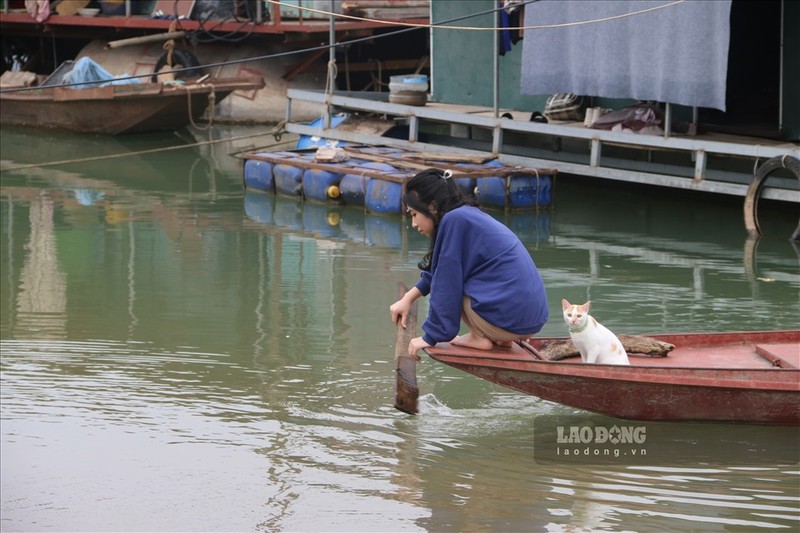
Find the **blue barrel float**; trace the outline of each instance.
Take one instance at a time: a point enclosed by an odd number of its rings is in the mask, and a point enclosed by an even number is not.
[[[417,170],[404,167],[406,150],[392,148],[362,152],[366,160],[378,155],[389,160],[382,162],[366,162],[358,157],[358,147],[352,149],[356,157],[340,163],[321,163],[315,161],[316,154],[312,151],[302,152],[293,151],[255,154],[244,163],[244,189],[266,192],[275,192],[284,196],[306,199],[321,203],[331,202],[363,207],[369,212],[376,214],[397,214],[402,212],[403,182],[411,178]],[[465,194],[473,194],[481,207],[517,210],[537,209],[552,205],[555,171],[509,167],[494,159],[485,163],[450,163],[439,161],[432,163],[431,167],[452,168],[456,174],[454,181]],[[496,176],[491,174],[496,167]]]
[[[304,172],[304,168],[288,163],[274,164],[273,171],[276,192],[289,196],[302,196],[303,192],[303,184],[302,179]],[[305,154],[301,156],[304,159],[313,160],[313,155]]]
[[[552,176],[544,174],[534,174],[514,175],[508,178],[499,176],[477,178],[476,195],[479,205],[490,207],[495,207],[517,209],[527,209],[538,207],[549,206],[552,200]],[[490,167],[499,167],[504,165],[498,161],[494,160],[484,164]]]
[[[265,192],[274,192],[273,164],[267,161],[252,159],[247,159],[244,165],[244,189]]]
[[[339,184],[344,174],[318,169],[306,169],[302,176],[302,186],[303,194],[305,198],[319,202],[324,202],[332,200],[337,200],[340,196],[340,191]]]
[[[403,187],[402,183],[377,178],[367,181],[366,186],[365,205],[369,211],[377,214],[400,213],[402,209],[402,201]],[[384,171],[396,171],[396,167],[383,163],[367,163],[361,166]]]
[[[368,162],[356,168],[356,172],[351,172],[343,176],[339,186],[342,199],[347,204],[365,206],[369,210],[376,213],[400,212],[402,199],[402,188],[401,184],[366,176],[364,172],[358,172],[358,169],[389,171],[395,171],[395,167],[384,163]]]

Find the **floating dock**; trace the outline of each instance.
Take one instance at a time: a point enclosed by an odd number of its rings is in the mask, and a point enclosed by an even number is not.
[[[430,102],[423,106],[389,103],[387,93],[347,93],[327,94],[322,91],[289,89],[286,116],[286,130],[292,133],[361,144],[385,145],[422,151],[446,151],[452,154],[490,155],[506,165],[553,169],[561,173],[719,194],[746,197],[758,167],[775,157],[800,159],[800,146],[796,143],[720,134],[688,135],[665,134],[661,135],[634,134],[586,128],[582,122],[559,122],[541,123],[529,121],[531,112]],[[384,135],[305,123],[292,119],[293,106],[317,104],[321,114],[373,114],[406,129],[403,138],[388,138]],[[786,172],[778,173],[763,186],[762,198],[800,204],[800,190],[797,177]]]
[[[455,182],[466,195],[473,196],[482,207],[512,210],[535,210],[551,206],[555,179],[557,174],[555,169],[504,165],[491,155],[461,155],[448,152],[425,152],[395,147],[346,145],[338,148],[346,160],[338,162],[320,161],[316,149],[245,154],[243,185],[246,190],[280,194],[312,201],[364,206],[367,211],[376,214],[397,214],[403,211],[402,197],[404,184],[422,169],[435,168],[452,171]]]

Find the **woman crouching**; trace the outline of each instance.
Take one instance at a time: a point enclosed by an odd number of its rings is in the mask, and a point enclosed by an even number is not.
[[[431,239],[429,251],[419,266],[422,271],[418,282],[399,300],[390,306],[391,320],[405,327],[411,304],[420,297],[430,295],[428,316],[422,326],[423,335],[412,339],[409,345],[409,355],[417,359],[419,350],[444,342],[484,350],[491,350],[495,345],[508,346],[515,340],[527,338],[539,332],[548,319],[548,305],[543,281],[530,254],[516,235],[500,222],[474,205],[459,189],[448,171],[429,169],[419,173],[407,182],[404,199],[414,229]],[[462,319],[469,330],[463,335],[458,336]]]

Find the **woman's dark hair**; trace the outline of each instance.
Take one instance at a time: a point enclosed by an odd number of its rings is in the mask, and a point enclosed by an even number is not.
[[[430,270],[430,262],[436,239],[439,224],[442,218],[447,212],[464,205],[474,205],[474,201],[464,195],[458,187],[450,172],[431,168],[417,174],[406,183],[404,197],[405,204],[414,210],[431,218],[435,222],[428,252],[418,265],[421,270]],[[430,209],[432,205],[435,209],[435,213]]]

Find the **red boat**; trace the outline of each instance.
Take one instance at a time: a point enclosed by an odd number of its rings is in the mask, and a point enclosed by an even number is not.
[[[793,425],[800,425],[800,330],[781,331],[653,335],[649,337],[675,345],[666,357],[629,354],[630,366],[581,363],[580,357],[553,361],[545,360],[539,353],[544,343],[560,339],[535,338],[517,343],[510,347],[484,351],[443,344],[425,350],[433,359],[500,385],[550,401],[624,419],[652,421],[706,421]]]

